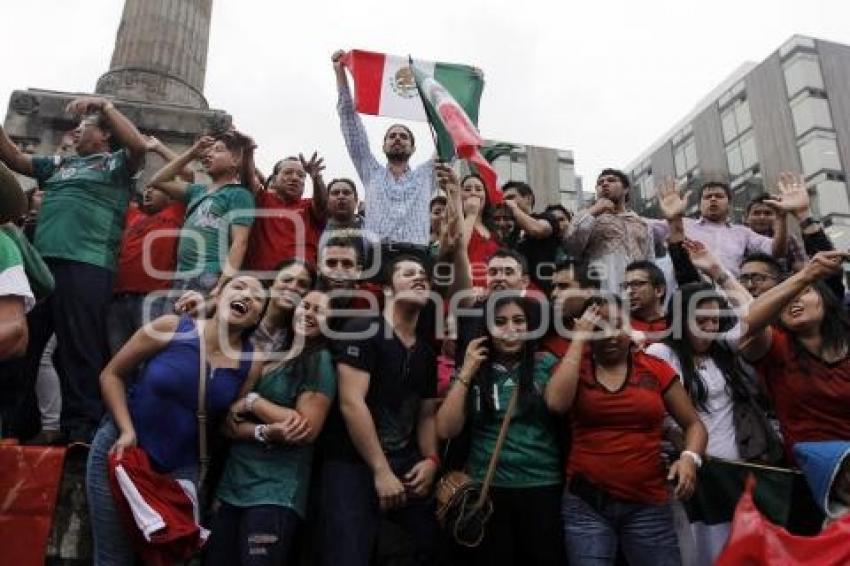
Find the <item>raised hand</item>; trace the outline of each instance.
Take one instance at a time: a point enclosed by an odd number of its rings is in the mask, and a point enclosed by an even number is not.
[[[774,198],[765,200],[764,203],[770,206],[781,213],[790,213],[801,219],[810,215],[810,197],[802,176],[796,173],[784,172],[780,174],[778,186],[778,195]]]
[[[800,272],[805,279],[811,283],[827,278],[841,271],[843,262],[850,261],[850,253],[841,251],[834,250],[818,252],[803,268]]]
[[[471,377],[475,375],[483,362],[487,359],[489,352],[486,346],[487,336],[481,336],[470,341],[467,347],[462,368]]]
[[[667,178],[656,190],[656,195],[661,212],[665,219],[672,220],[683,216],[686,209],[689,193],[682,195],[678,187],[672,178]]]
[[[109,102],[108,100],[102,97],[92,96],[83,96],[72,100],[66,107],[66,112],[76,117],[84,116],[84,115],[103,110],[103,109]]]
[[[150,152],[156,151],[158,147],[162,146],[162,142],[157,138],[153,136],[145,136],[145,151]]]
[[[682,243],[682,247],[686,250],[692,263],[696,268],[712,277],[722,268],[719,261],[716,258],[702,242],[690,239],[685,239]]]
[[[481,199],[476,196],[468,198],[463,203],[463,214],[465,218],[472,217],[476,217],[478,214],[483,204]]]
[[[587,339],[597,330],[601,317],[599,311],[600,309],[598,304],[591,304],[578,319],[575,320],[574,325],[575,338]]]
[[[340,49],[335,51],[332,55],[331,58],[332,63],[335,69],[340,70],[342,67],[342,59],[346,52]]]
[[[204,135],[195,142],[191,148],[191,153],[194,158],[198,159],[202,158],[213,145],[216,141],[213,137],[208,135]]]
[[[459,180],[455,172],[448,164],[442,162],[438,162],[434,164],[434,169],[438,184],[448,195],[451,194],[453,190],[459,189]]]
[[[323,162],[323,158],[318,157],[318,153],[314,151],[309,161],[305,159],[303,155],[299,153],[299,159],[305,171],[312,179],[319,178],[326,167]]]

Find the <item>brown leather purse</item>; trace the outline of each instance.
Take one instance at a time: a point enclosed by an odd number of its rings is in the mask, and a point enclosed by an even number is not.
[[[442,528],[448,531],[458,544],[468,547],[477,547],[484,538],[486,525],[493,513],[493,505],[488,495],[512,416],[517,404],[519,389],[518,386],[513,393],[506,411],[494,449],[490,459],[483,483],[479,484],[464,472],[452,471],[439,480],[436,490],[437,519]]]

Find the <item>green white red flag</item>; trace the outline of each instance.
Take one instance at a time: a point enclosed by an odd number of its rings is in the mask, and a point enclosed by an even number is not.
[[[485,183],[490,204],[502,203],[503,198],[499,186],[497,173],[482,155],[479,149],[485,144],[477,128],[464,109],[446,88],[416,62],[411,60],[410,64],[416,84],[430,122],[437,132],[445,132],[450,140],[451,148],[438,140],[437,148],[440,158],[447,161],[456,156],[474,164]]]

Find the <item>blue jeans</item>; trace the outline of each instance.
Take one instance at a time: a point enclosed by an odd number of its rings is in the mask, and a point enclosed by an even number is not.
[[[569,564],[597,566],[615,565],[618,545],[630,566],[680,566],[681,560],[670,503],[659,505],[633,503],[609,498],[597,509],[566,489],[564,495],[562,505],[566,546]]]
[[[261,505],[246,507],[238,507],[222,502],[213,522],[212,531],[209,541],[205,545],[205,566],[228,566],[238,564],[242,566],[282,566],[295,561],[291,554],[296,532],[301,518],[290,508],[278,505]]]
[[[98,566],[125,566],[134,564],[134,553],[129,533],[125,529],[109,486],[108,477],[108,452],[119,436],[119,431],[108,414],[98,429],[90,448],[87,465],[86,478],[86,487],[93,542],[93,565]],[[197,469],[193,466],[174,471],[170,475],[177,479],[187,479],[195,481]]]

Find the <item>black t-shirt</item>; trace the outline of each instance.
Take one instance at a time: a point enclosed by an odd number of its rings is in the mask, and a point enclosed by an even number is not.
[[[562,236],[558,219],[550,213],[545,212],[531,215],[538,220],[543,220],[549,223],[552,229],[551,235],[542,239],[529,238],[526,234],[517,245],[517,251],[523,255],[527,261],[531,278],[537,286],[547,293],[551,287],[551,278],[554,272],[554,266],[558,249],[562,242]]]
[[[336,341],[336,361],[367,372],[369,376],[369,385],[366,398],[382,448],[387,455],[398,455],[418,450],[416,429],[421,401],[437,397],[436,355],[425,339],[419,339],[408,349],[388,326],[383,316],[351,319],[343,330],[347,333],[365,335],[362,337]]]

